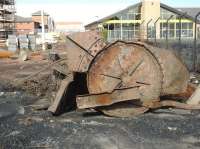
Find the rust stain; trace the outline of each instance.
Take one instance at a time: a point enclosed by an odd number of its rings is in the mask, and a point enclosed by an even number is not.
[[[174,95],[169,95],[173,97],[174,96],[175,97],[186,98],[190,98],[194,92],[195,92],[196,88],[190,85],[188,85],[187,90],[183,93],[178,94]]]
[[[97,103],[102,105],[109,104],[110,104],[112,100],[108,95],[104,95],[97,98]]]

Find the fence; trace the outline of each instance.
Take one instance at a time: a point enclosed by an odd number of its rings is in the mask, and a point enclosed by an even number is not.
[[[200,12],[196,15],[195,20],[194,26],[193,23],[182,23],[181,21],[185,14],[179,16],[179,22],[175,23],[174,26],[170,24],[170,19],[174,18],[172,17],[174,16],[170,16],[165,23],[161,24],[166,27],[162,30],[158,32],[160,32],[160,37],[162,37],[162,39],[157,40],[156,38],[157,34],[156,27],[156,23],[154,24],[154,28],[153,30],[147,26],[147,42],[150,42],[156,46],[167,49],[171,50],[177,54],[177,56],[181,58],[182,60],[186,65],[190,71],[200,72],[200,42],[199,33],[200,33],[197,27],[197,26],[199,22],[198,17],[200,16]]]
[[[194,24],[192,21],[182,21],[182,19],[187,18],[187,14],[183,14],[178,17],[178,20],[171,20],[173,19],[173,15],[164,21],[165,20],[160,20],[160,16],[154,23],[152,19],[148,22],[146,26],[142,23],[141,23],[139,28],[133,28],[130,30],[123,29],[122,25],[121,23],[121,28],[113,30],[108,30],[107,37],[108,42],[112,42],[118,40],[133,41],[139,39],[141,39],[141,37],[145,37],[147,42],[159,47],[171,50],[175,52],[182,60],[187,66],[190,71],[196,71],[200,72],[200,22],[198,19],[199,15],[200,17],[200,12],[196,15]],[[160,23],[160,25],[158,28],[158,23]]]
[[[200,72],[200,41],[198,41],[197,46],[197,55],[194,55],[194,41],[192,40],[182,40],[181,45],[179,41],[180,40],[169,40],[168,43],[168,50],[172,51],[186,64],[187,68],[191,71],[196,71]],[[155,43],[154,41],[149,40],[148,43],[153,44],[155,46],[166,49],[166,40],[159,40]],[[194,61],[196,58],[196,62]]]

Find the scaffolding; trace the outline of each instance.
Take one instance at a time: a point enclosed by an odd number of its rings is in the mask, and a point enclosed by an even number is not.
[[[15,33],[15,12],[16,14],[15,5],[15,0],[0,0],[0,45],[4,45],[6,41],[6,40],[8,37],[8,35],[11,35]]]

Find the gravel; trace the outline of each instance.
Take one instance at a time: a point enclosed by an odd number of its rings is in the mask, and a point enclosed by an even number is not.
[[[167,109],[163,109],[144,114],[138,117],[128,118],[115,118],[107,117],[99,113],[90,110],[76,111],[69,112],[57,117],[52,116],[48,111],[35,111],[29,106],[39,98],[29,95],[23,91],[5,90],[5,87],[0,87],[0,99],[0,149],[33,149],[38,148],[61,149],[138,149],[190,149],[200,149],[200,115],[198,111],[194,113],[190,111]]]

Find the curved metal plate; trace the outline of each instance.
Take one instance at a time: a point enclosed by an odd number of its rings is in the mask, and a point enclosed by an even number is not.
[[[137,86],[139,87],[140,101],[147,103],[159,98],[161,90],[162,78],[162,74],[158,63],[153,55],[147,50],[144,47],[133,44],[127,44],[122,42],[118,42],[113,45],[105,49],[96,56],[92,63],[88,72],[88,87],[90,94],[96,94],[106,92],[111,92],[115,89],[120,88]],[[133,104],[129,104],[122,102],[124,103],[118,103],[105,107],[99,108],[97,109],[101,111],[105,114],[110,116],[123,117],[127,117],[139,115],[144,113],[149,110],[148,108],[139,106],[134,106]],[[138,96],[133,96],[132,99],[138,98]]]
[[[145,101],[150,101],[159,98],[161,90],[162,76],[161,72],[160,67],[155,58],[143,47],[133,44],[129,44],[118,42],[112,46],[106,49],[97,55],[97,56],[93,61],[92,65],[90,67],[88,74],[88,87],[90,94],[96,94],[106,92],[112,92],[114,89],[128,87],[139,86],[139,91],[141,96],[141,100],[147,102]]]
[[[143,114],[149,110],[149,108],[139,106],[135,105],[133,105],[135,104],[130,102],[126,102],[124,103],[116,104],[106,107],[96,109],[104,113],[105,115],[117,117],[132,117],[137,116]]]
[[[161,67],[163,75],[163,79],[161,95],[170,95],[183,93],[187,90],[189,77],[189,72],[186,67],[178,57],[171,51],[154,47],[146,44],[144,44],[145,48],[146,48],[152,52],[156,58]]]
[[[67,62],[69,70],[73,72],[87,72],[89,65],[98,52],[105,46],[105,43],[100,33],[95,31],[89,31],[85,32],[75,33],[67,36],[65,44],[65,50],[67,53]]]

